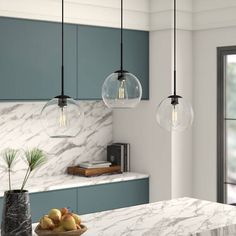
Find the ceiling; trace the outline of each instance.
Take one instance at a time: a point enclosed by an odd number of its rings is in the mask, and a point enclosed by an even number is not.
[[[186,30],[202,30],[223,27],[230,27],[236,25],[236,0],[177,0],[178,10],[178,28]],[[173,0],[124,0],[125,12],[125,28],[148,30],[160,30],[172,28],[173,4]],[[120,4],[120,0],[65,0],[65,12],[66,22],[70,23],[94,25],[114,27],[119,27]],[[61,0],[1,0],[0,7],[0,16],[52,21],[60,21],[61,7]]]

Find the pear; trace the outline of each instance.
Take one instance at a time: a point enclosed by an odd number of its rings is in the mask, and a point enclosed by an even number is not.
[[[61,222],[61,226],[63,226],[63,228],[67,231],[75,230],[77,229],[75,220],[73,216],[69,213],[65,215],[64,216]]]
[[[80,225],[81,224],[81,220],[80,216],[74,213],[71,213],[71,214],[75,220],[76,224]]]
[[[44,216],[40,219],[40,225],[42,229],[47,230],[53,230],[55,227],[55,225],[53,221],[46,215]]]
[[[62,216],[70,212],[69,211],[67,208],[66,208],[62,208],[60,209]]]
[[[51,209],[48,215],[50,219],[52,219],[55,224],[57,224],[61,221],[61,217],[62,215],[60,210],[56,209]]]
[[[63,226],[59,226],[53,229],[55,230],[52,231],[57,232],[65,232],[65,228],[64,230]]]

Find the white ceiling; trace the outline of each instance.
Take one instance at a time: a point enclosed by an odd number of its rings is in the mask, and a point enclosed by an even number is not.
[[[186,30],[199,30],[223,27],[236,26],[236,0],[178,0],[178,28]],[[167,29],[172,27],[173,7],[173,0],[124,0],[125,14],[125,27],[128,28],[146,30],[160,30]],[[105,26],[115,27],[119,27],[120,4],[120,0],[65,0],[65,12],[66,22],[71,23]],[[61,0],[0,0],[0,15],[7,17],[14,17],[41,20],[56,21],[60,21],[60,14]]]

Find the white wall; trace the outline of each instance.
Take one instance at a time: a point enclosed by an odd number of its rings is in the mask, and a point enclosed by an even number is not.
[[[172,172],[172,198],[175,198],[187,196],[192,197],[192,174],[193,166],[192,161],[193,157],[192,148],[192,127],[187,130],[183,132],[179,133],[172,133],[172,166],[171,164]],[[192,51],[192,31],[180,30],[182,31],[178,31],[177,37],[178,41],[177,54],[177,91],[179,95],[183,96],[184,99],[192,105],[192,89],[193,80],[192,67],[192,60],[193,56]]]
[[[126,141],[131,143],[131,166],[133,171],[144,172],[150,174],[150,200],[155,201],[192,195],[192,133],[191,129],[181,134],[172,134],[159,127],[155,119],[155,114],[156,108],[160,101],[171,93],[173,71],[172,54],[172,35],[173,31],[167,30],[159,30],[150,32],[150,100],[142,102],[137,108],[130,110],[118,110],[113,112],[113,137],[115,141]],[[192,99],[192,35],[191,31],[178,31],[178,62],[177,66],[178,88],[179,94],[184,96],[190,103]]]
[[[155,120],[155,112],[157,104],[166,96],[169,94],[171,86],[171,35],[170,31],[158,31],[150,33],[150,100],[141,102],[141,104],[136,108],[132,110],[119,110],[113,112],[113,138],[117,141],[126,141],[131,143],[131,165],[132,171],[137,171],[150,174],[150,193],[151,201],[155,201],[165,199],[169,199],[171,196],[171,134],[161,129],[157,124]]]
[[[193,144],[194,142],[193,150],[194,156],[193,167],[193,187],[194,185],[193,193],[194,197],[216,201],[216,186],[217,182],[216,175],[216,161],[217,155],[216,151],[217,111],[217,69],[216,65],[217,61],[216,56],[216,47],[225,46],[236,45],[236,27],[228,28],[222,28],[210,30],[195,31],[193,35],[194,74],[194,98],[195,120],[193,128]]]

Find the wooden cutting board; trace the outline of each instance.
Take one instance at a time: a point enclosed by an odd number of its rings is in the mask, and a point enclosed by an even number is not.
[[[104,174],[121,173],[121,166],[114,165],[114,166],[99,168],[93,168],[89,169],[85,168],[82,168],[78,166],[72,166],[67,168],[67,173],[73,175],[78,175],[87,177],[103,175]]]

